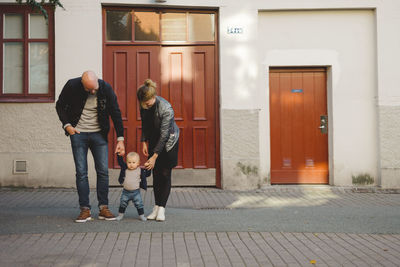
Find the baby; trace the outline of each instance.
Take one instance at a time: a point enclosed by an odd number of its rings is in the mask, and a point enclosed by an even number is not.
[[[124,216],[125,211],[129,201],[131,200],[134,204],[138,212],[140,220],[145,221],[148,219],[144,216],[144,208],[142,199],[140,191],[140,187],[147,191],[147,177],[151,175],[151,171],[144,169],[140,168],[140,159],[139,155],[135,152],[131,152],[127,154],[127,162],[125,163],[122,157],[118,155],[117,157],[121,170],[120,175],[118,180],[121,185],[123,185],[123,189],[120,201],[119,214],[116,219],[121,220]]]

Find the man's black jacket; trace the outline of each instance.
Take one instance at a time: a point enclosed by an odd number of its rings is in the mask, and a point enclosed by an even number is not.
[[[56,104],[56,109],[60,120],[63,126],[69,123],[74,127],[76,126],[79,121],[89,93],[86,92],[81,81],[81,77],[70,79],[65,85]],[[117,98],[110,84],[100,79],[98,79],[99,87],[97,94],[97,106],[98,120],[102,134],[106,140],[110,128],[109,115],[112,118],[117,135],[117,137],[123,137],[123,124],[120,110],[118,105]],[[68,133],[66,130],[65,133],[68,137]]]

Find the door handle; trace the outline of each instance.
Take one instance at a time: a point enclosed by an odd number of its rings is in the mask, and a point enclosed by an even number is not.
[[[326,134],[327,134],[328,118],[328,116],[326,115],[321,115],[320,118],[320,126],[318,128],[320,129],[321,133]]]

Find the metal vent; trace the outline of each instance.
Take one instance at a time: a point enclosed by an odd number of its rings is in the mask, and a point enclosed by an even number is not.
[[[27,161],[25,160],[14,160],[14,171],[13,169],[14,174],[27,173]]]

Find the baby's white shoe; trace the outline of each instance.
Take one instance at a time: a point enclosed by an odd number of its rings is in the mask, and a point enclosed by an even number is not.
[[[159,208],[159,206],[155,205],[151,214],[150,213],[147,217],[148,220],[155,220],[157,216]]]
[[[117,218],[115,219],[119,221],[123,219],[124,215],[123,213],[118,213],[120,214],[116,217]]]
[[[165,208],[163,207],[159,207],[158,209],[158,213],[156,219],[158,221],[165,221]]]
[[[139,214],[139,219],[142,221],[147,221],[147,219],[144,215],[144,214],[140,215]]]

